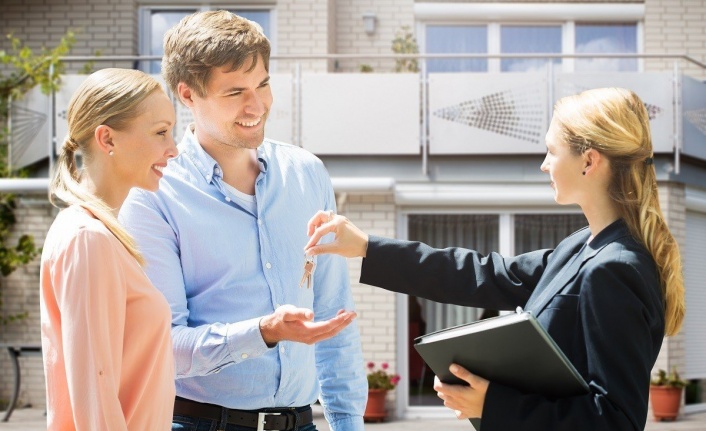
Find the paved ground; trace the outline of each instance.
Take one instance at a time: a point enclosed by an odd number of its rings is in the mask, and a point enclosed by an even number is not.
[[[472,431],[470,424],[466,421],[459,421],[454,418],[449,419],[399,420],[373,424],[366,424],[366,430],[383,431],[409,431],[436,430],[453,431],[457,430]],[[8,423],[0,422],[0,431],[35,431],[46,430],[46,420],[42,409],[16,409]],[[684,415],[676,422],[655,422],[650,418],[644,431],[706,431],[706,413]],[[330,431],[318,407],[315,411],[315,422],[319,431]]]

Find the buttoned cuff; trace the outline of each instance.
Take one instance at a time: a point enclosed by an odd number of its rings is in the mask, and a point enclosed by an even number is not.
[[[262,355],[269,350],[263,339],[259,325],[260,317],[229,324],[227,331],[227,346],[234,363],[239,363],[250,358],[257,357]]]

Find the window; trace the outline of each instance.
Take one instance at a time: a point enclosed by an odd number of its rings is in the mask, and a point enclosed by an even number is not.
[[[488,40],[487,33],[487,25],[479,26],[428,26],[426,30],[426,53],[477,53],[482,54],[487,53]],[[427,63],[427,71],[432,72],[485,72],[488,68],[488,59],[430,59]]]
[[[562,29],[560,25],[552,26],[528,26],[502,25],[500,32],[501,53],[506,54],[523,54],[527,53],[558,54],[562,53]],[[502,59],[501,64],[501,70],[504,72],[517,72],[540,71],[545,69],[545,66],[549,60],[538,58],[518,58],[516,59]],[[555,64],[560,64],[561,60],[557,58],[552,60]]]
[[[603,23],[566,21],[557,23],[517,24],[492,23],[468,25],[456,24],[431,23],[420,26],[423,44],[422,49],[425,53],[512,54],[603,54],[634,54],[638,53],[638,23]],[[534,58],[476,59],[428,59],[427,63],[429,72],[520,72],[543,71],[549,61],[556,65],[563,65],[563,71],[639,71],[639,61],[634,58],[598,58],[570,60]]]
[[[514,216],[515,246],[515,255],[541,249],[554,248],[562,240],[579,229],[589,225],[583,214],[518,214]]]
[[[433,390],[433,373],[428,370],[421,358],[413,347],[413,341],[415,337],[444,328],[474,321],[480,318],[483,310],[474,308],[439,303],[424,299],[408,296],[408,327],[409,341],[408,346],[410,391],[409,396],[410,404],[419,406],[442,405],[443,401],[438,398]],[[495,214],[413,214],[408,217],[408,239],[423,242],[435,248],[443,248],[452,246],[470,248],[486,254],[499,248],[499,217]]]
[[[140,43],[142,48],[141,53],[144,55],[163,55],[163,39],[167,30],[175,25],[184,17],[198,10],[195,8],[161,8],[144,8],[142,11],[140,29],[141,40]],[[265,35],[269,38],[273,45],[271,23],[272,9],[260,9],[238,8],[226,8],[230,11],[250,20],[258,23],[262,28]],[[153,74],[159,74],[161,69],[161,61],[148,61],[141,64],[141,69]],[[202,8],[201,10],[216,9],[214,8]]]
[[[629,53],[633,54],[637,52],[637,24],[581,24],[577,23],[575,29],[575,53]],[[576,71],[638,71],[637,59],[596,58],[594,59],[576,59]]]

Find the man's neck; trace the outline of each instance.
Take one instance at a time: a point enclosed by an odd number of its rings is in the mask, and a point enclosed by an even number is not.
[[[257,150],[255,149],[226,147],[222,146],[215,147],[211,146],[207,147],[202,145],[204,149],[210,156],[214,158],[222,170],[223,180],[228,184],[234,187],[239,191],[246,194],[251,195],[255,195],[255,181],[260,171],[257,159]]]

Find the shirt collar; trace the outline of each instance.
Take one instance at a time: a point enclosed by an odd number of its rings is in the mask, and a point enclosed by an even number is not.
[[[195,126],[193,123],[188,126],[182,139],[178,147],[179,153],[184,155],[189,158],[197,169],[206,180],[210,182],[213,177],[222,177],[222,170],[215,159],[208,154],[199,143],[194,133]],[[265,146],[266,141],[257,148],[257,154],[259,169],[263,174],[267,172],[268,161],[267,163],[268,155]]]
[[[599,232],[588,244],[589,256],[593,256],[604,247],[609,244],[618,240],[619,238],[630,235],[626,222],[622,219],[618,219]]]

